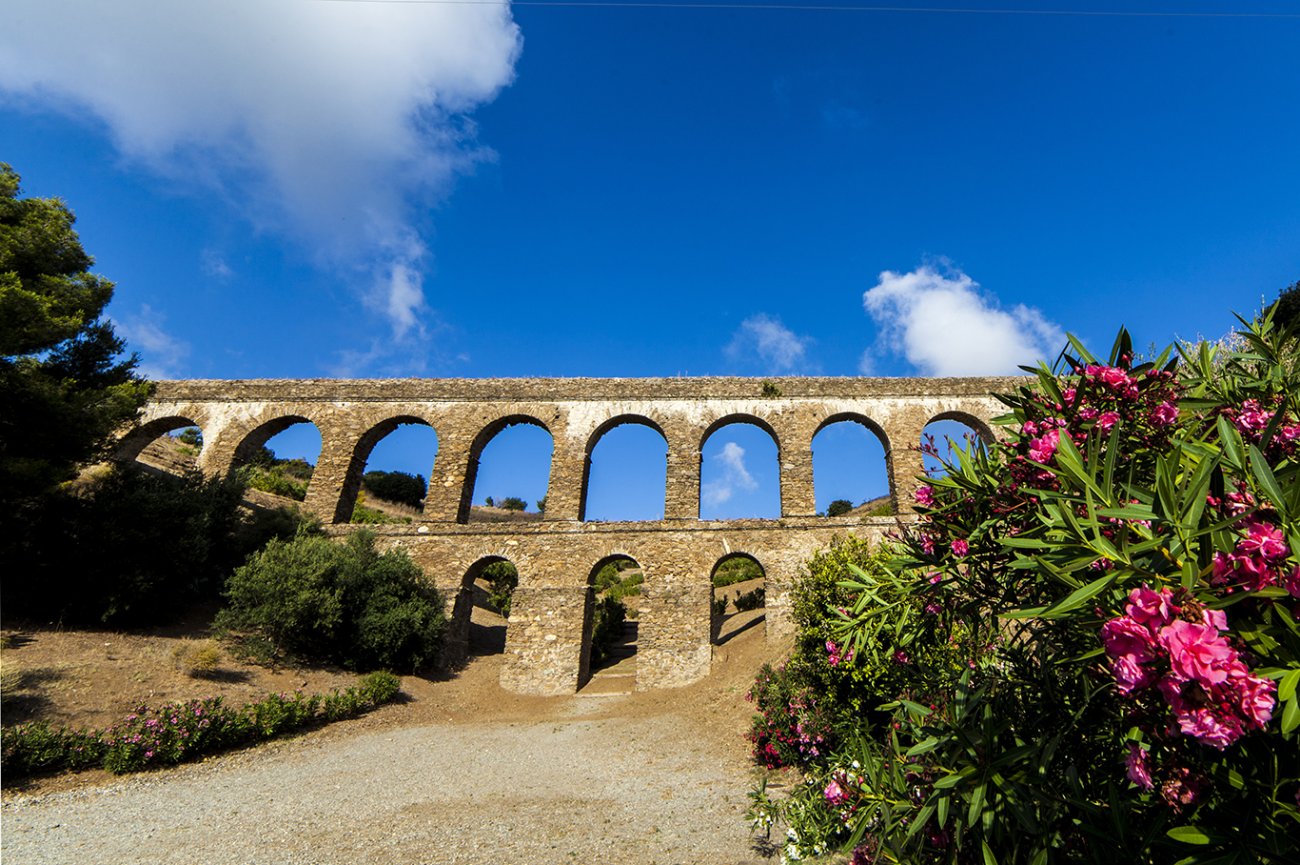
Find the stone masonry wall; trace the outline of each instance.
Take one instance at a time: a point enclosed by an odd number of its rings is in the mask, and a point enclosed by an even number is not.
[[[593,567],[608,555],[628,555],[640,564],[646,577],[638,638],[638,688],[672,687],[707,675],[712,649],[709,630],[712,568],[728,553],[750,553],[766,570],[768,640],[789,640],[789,584],[804,561],[839,532],[877,536],[894,520],[815,516],[811,441],[821,428],[844,419],[859,422],[876,434],[883,444],[895,511],[906,517],[923,466],[916,446],[926,425],[935,419],[960,419],[991,441],[991,420],[1003,410],[991,393],[1011,391],[1023,381],[1015,378],[911,379],[801,378],[282,380],[160,382],[139,426],[122,438],[118,458],[134,460],[151,441],[172,430],[197,424],[205,436],[198,466],[209,473],[223,473],[242,463],[271,437],[296,422],[314,423],[323,441],[305,504],[338,533],[346,533],[365,464],[375,444],[403,423],[431,425],[438,443],[422,517],[415,525],[380,529],[384,544],[406,549],[445,594],[454,621],[449,640],[463,651],[468,625],[466,595],[477,566],[486,556],[510,559],[521,573],[508,630],[502,686],[526,693],[571,693],[581,685],[589,649],[584,629]],[[781,513],[779,520],[700,521],[700,456],[706,439],[720,427],[739,420],[767,429],[778,446]],[[643,423],[662,433],[668,458],[663,521],[610,523],[583,521],[590,455],[603,433],[624,423]],[[549,430],[554,443],[544,520],[527,524],[467,524],[478,458],[495,433],[514,423],[531,423]],[[764,383],[775,385],[781,396],[763,397]]]

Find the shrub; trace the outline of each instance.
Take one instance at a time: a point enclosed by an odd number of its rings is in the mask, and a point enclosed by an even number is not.
[[[728,602],[726,597],[716,597],[711,602],[711,614],[714,620],[720,619],[726,612]]]
[[[199,641],[185,640],[178,644],[173,651],[173,660],[180,669],[191,677],[208,677],[216,673],[223,658],[223,654],[219,645],[214,639]]]
[[[482,577],[489,582],[488,601],[503,617],[509,618],[512,596],[518,584],[518,575],[517,570],[511,562],[503,560],[490,563],[483,569]]]
[[[515,511],[525,511],[527,506],[525,501],[521,498],[512,496],[502,499],[497,503],[497,507],[508,510]]]
[[[758,587],[747,592],[740,594],[734,599],[733,603],[737,611],[749,611],[763,607],[765,603],[765,589],[762,587]]]
[[[0,532],[1,558],[9,572],[24,574],[23,580],[5,580],[1,585],[6,616],[61,620],[68,624],[135,625],[167,621],[194,601],[218,596],[222,577],[247,553],[239,510],[244,486],[236,477],[209,478],[196,471],[177,477],[146,472],[135,466],[116,466],[79,488],[56,491],[26,513],[22,530],[10,525]]]
[[[0,764],[7,778],[19,778],[40,772],[75,770],[99,766],[118,774],[180,763],[217,751],[242,746],[320,724],[354,717],[395,699],[400,691],[400,680],[389,672],[374,672],[362,678],[356,686],[322,695],[274,694],[236,710],[226,707],[220,697],[162,705],[154,708],[139,706],[118,724],[102,731],[70,731],[53,729],[44,722],[25,724],[3,730]]]
[[[1094,358],[1075,342],[1058,369],[1038,368],[1036,382],[1007,395],[1009,435],[988,453],[973,447],[917,493],[922,519],[905,533],[886,568],[859,571],[843,590],[857,596],[826,619],[837,635],[826,647],[837,666],[866,671],[856,694],[887,698],[841,724],[837,752],[811,767],[806,782],[776,809],[791,823],[792,856],[835,842],[856,847],[855,857],[896,861],[1131,862],[1284,862],[1300,844],[1300,695],[1300,634],[1294,613],[1300,591],[1300,362],[1266,317],[1243,330],[1241,346],[1218,358],[1208,344],[1184,353],[1182,371],[1168,353],[1138,365],[1123,331],[1106,362]],[[825,811],[836,815],[828,837]]]
[[[377,498],[406,505],[417,509],[422,507],[427,491],[427,483],[423,476],[397,471],[370,471],[363,474],[362,485],[366,491]]]
[[[445,624],[442,602],[436,590],[424,580],[422,572],[403,551],[376,552],[373,536],[364,531],[354,533],[342,544],[321,536],[302,536],[289,541],[273,540],[230,577],[226,593],[229,605],[218,614],[217,627],[239,634],[267,638],[278,653],[295,657],[335,662],[354,669],[397,668],[414,670],[436,661]]]
[[[724,561],[716,567],[712,582],[715,587],[723,587],[737,583],[764,577],[763,569],[753,560],[745,556],[738,555]]]
[[[831,502],[828,507],[826,513],[828,517],[837,517],[848,513],[853,510],[853,505],[851,501],[840,499]]]
[[[608,596],[603,596],[596,600],[593,615],[592,662],[597,664],[608,658],[613,648],[623,636],[623,626],[626,619],[626,608],[622,603]]]

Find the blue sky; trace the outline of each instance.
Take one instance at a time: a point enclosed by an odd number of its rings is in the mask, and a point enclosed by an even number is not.
[[[633,8],[239,0],[100,4],[10,0],[0,41],[0,156],[22,174],[26,194],[67,199],[98,270],[118,283],[110,313],[154,377],[926,374],[998,373],[1057,351],[1067,330],[1102,350],[1124,323],[1140,345],[1221,333],[1300,276],[1300,70],[1300,9],[1290,2],[958,3],[972,14],[773,9]],[[507,454],[498,480],[485,462],[481,495],[541,497]],[[424,451],[393,442],[384,466],[428,473]],[[772,496],[732,474],[728,508]],[[1045,11],[1162,13],[1148,16],[978,14],[993,7]],[[744,451],[740,467],[761,482],[760,445],[727,437]],[[705,453],[705,474],[736,463]],[[1274,13],[1288,17],[1223,17],[1220,13]]]

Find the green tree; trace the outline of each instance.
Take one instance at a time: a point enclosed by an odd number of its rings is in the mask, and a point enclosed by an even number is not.
[[[399,503],[415,508],[421,508],[427,491],[427,483],[423,476],[397,471],[370,471],[363,475],[362,483],[368,493],[377,498]]]
[[[497,506],[506,510],[519,511],[525,511],[527,506],[526,503],[522,498],[513,496],[502,499]]]
[[[73,227],[75,217],[60,199],[19,198],[20,178],[10,165],[0,163],[0,500],[7,503],[30,498],[71,477],[78,465],[103,454],[115,430],[134,419],[148,394],[149,385],[135,374],[136,356],[122,357],[124,343],[101,316],[114,291],[113,283],[88,271],[94,260],[85,252]]]
[[[830,503],[827,510],[827,516],[831,517],[835,517],[849,513],[854,507],[851,501],[847,500],[835,500]]]
[[[1300,279],[1282,291],[1273,306],[1274,322],[1278,327],[1295,328],[1300,325]]]

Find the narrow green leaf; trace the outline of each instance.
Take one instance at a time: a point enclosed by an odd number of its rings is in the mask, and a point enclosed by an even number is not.
[[[1279,701],[1288,701],[1295,695],[1298,683],[1300,683],[1300,669],[1295,669],[1285,674],[1279,683],[1277,693],[1277,697]]]
[[[1300,723],[1300,701],[1297,701],[1295,693],[1287,702],[1282,716],[1281,727],[1283,734],[1290,734]]]
[[[972,790],[969,802],[966,818],[966,824],[971,827],[975,826],[982,814],[985,796],[985,791],[986,787],[984,783],[979,783]]]
[[[1167,831],[1168,837],[1183,843],[1201,845],[1205,845],[1211,843],[1210,837],[1202,830],[1198,827],[1190,826],[1182,826],[1173,828]]]
[[[1252,472],[1270,501],[1278,511],[1284,521],[1288,518],[1288,503],[1267,460],[1253,443],[1250,447],[1250,460]]]
[[[981,847],[984,865],[997,865],[997,860],[987,842],[981,840]]]
[[[1113,584],[1117,578],[1114,573],[1097,579],[1073,592],[1065,598],[1044,610],[1041,615],[1042,618],[1051,618],[1071,611],[1081,606]]]

